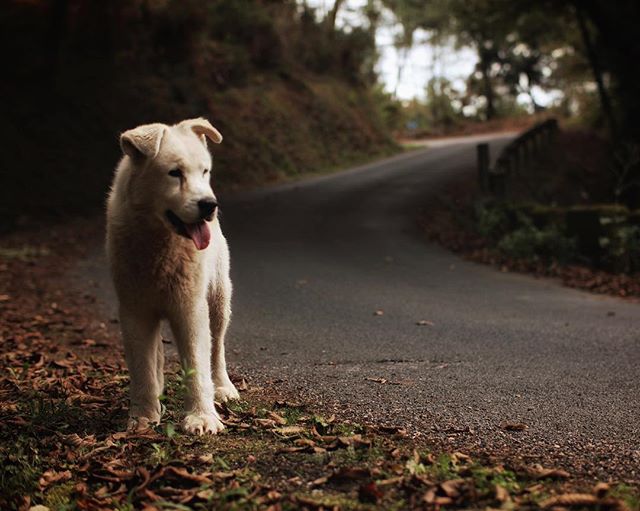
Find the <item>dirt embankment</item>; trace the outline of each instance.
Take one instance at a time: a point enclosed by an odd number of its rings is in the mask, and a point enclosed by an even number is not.
[[[222,133],[225,141],[214,149],[214,186],[217,190],[258,185],[304,173],[320,171],[392,152],[397,147],[388,135],[375,102],[370,81],[360,72],[372,44],[361,34],[327,33],[324,26],[288,2],[270,4],[248,0],[239,3],[211,2],[204,5],[159,2],[154,8],[121,3],[53,2],[59,12],[45,2],[10,2],[0,15],[0,22],[12,28],[0,35],[0,51],[7,74],[0,85],[3,150],[1,154],[0,214],[3,231],[15,225],[16,219],[93,212],[102,208],[114,166],[120,156],[118,133],[149,121],[172,123],[189,117],[206,116]]]

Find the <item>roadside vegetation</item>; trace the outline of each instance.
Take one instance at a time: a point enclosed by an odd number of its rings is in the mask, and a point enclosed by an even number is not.
[[[400,426],[383,427],[326,416],[311,403],[292,401],[290,396],[279,396],[238,375],[232,375],[242,394],[242,400],[218,407],[228,429],[218,436],[186,437],[179,429],[179,410],[185,377],[174,361],[167,366],[168,382],[162,400],[166,410],[160,427],[142,432],[125,433],[128,379],[118,341],[117,324],[102,322],[90,286],[80,291],[69,286],[65,274],[83,249],[77,240],[99,236],[91,223],[79,221],[65,229],[4,238],[0,253],[0,365],[0,508],[25,510],[242,509],[467,509],[471,508],[639,510],[640,494],[631,481],[613,480],[599,482],[555,467],[518,460],[512,462],[427,446]],[[506,424],[505,431],[517,436],[525,425]],[[37,235],[41,245],[28,244]]]
[[[608,167],[612,149],[605,139],[586,132],[560,132],[554,147],[530,169],[510,179],[507,197],[500,199],[481,192],[475,179],[465,178],[449,185],[441,196],[424,208],[420,220],[429,238],[470,259],[495,265],[505,271],[520,271],[559,279],[566,285],[600,293],[624,297],[640,297],[640,211],[618,199],[621,170],[627,163],[619,163],[620,167]]]
[[[118,133],[146,122],[176,122],[189,117],[205,116],[223,133],[224,143],[214,148],[214,186],[221,191],[261,184],[351,164],[399,150],[388,132],[373,69],[376,53],[372,30],[359,28],[345,32],[318,18],[314,10],[291,1],[265,2],[255,0],[194,2],[190,1],[79,2],[42,0],[33,2],[9,1],[0,15],[1,24],[17,28],[2,35],[2,56],[7,74],[1,83],[3,123],[0,134],[13,159],[3,158],[2,166],[14,169],[0,188],[0,229],[7,230],[24,221],[63,214],[83,214],[101,211],[114,167],[120,156]]]

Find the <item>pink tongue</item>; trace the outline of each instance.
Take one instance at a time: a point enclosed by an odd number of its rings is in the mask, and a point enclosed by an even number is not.
[[[198,250],[202,250],[206,248],[209,244],[210,240],[210,231],[208,226],[206,222],[202,221],[197,223],[191,224],[184,224],[188,235],[192,240]]]

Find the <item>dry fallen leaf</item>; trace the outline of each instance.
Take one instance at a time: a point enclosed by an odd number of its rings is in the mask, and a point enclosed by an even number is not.
[[[416,325],[421,326],[434,326],[434,324],[432,321],[426,320],[421,320],[417,322]]]
[[[277,425],[276,421],[272,419],[262,418],[254,418],[253,421],[258,425],[264,428],[269,428],[267,429],[273,428]]]
[[[602,482],[600,482],[595,485],[593,489],[593,494],[597,496],[599,498],[604,498],[609,491],[610,489],[610,485],[606,483]]]
[[[569,473],[561,469],[551,468],[544,468],[540,465],[536,465],[528,470],[529,475],[534,478],[539,479],[552,478],[565,479],[570,477]]]
[[[272,411],[268,411],[267,413],[268,417],[280,425],[285,425],[287,424],[287,420],[283,417],[276,413]]]
[[[198,462],[202,463],[203,464],[208,464],[212,463],[213,459],[213,454],[209,453],[207,454],[199,455],[197,458]]]
[[[586,506],[598,503],[598,498],[590,494],[571,493],[549,498],[540,503],[540,508],[549,508],[559,506]]]
[[[379,487],[394,485],[398,484],[404,480],[404,476],[399,476],[390,478],[387,479],[379,480],[376,482]]]
[[[46,470],[42,475],[39,480],[40,489],[44,489],[49,486],[55,483],[66,481],[72,478],[71,473],[69,470],[58,472],[54,470]]]
[[[365,379],[366,381],[370,381],[382,384],[386,384],[388,380],[384,378],[378,378],[370,377],[366,377]]]
[[[450,480],[440,483],[440,487],[445,494],[449,497],[457,497],[461,494],[462,488],[466,482],[462,479],[453,479],[455,480]]]
[[[500,424],[500,428],[506,431],[523,431],[527,429],[528,429],[528,425],[524,424],[525,423],[509,422],[504,422]]]
[[[384,311],[382,310],[378,310],[374,311],[373,315],[376,316],[380,316],[384,315]]]
[[[327,476],[323,476],[321,477],[316,479],[311,482],[310,485],[312,487],[319,486],[324,484],[328,481],[329,477]]]
[[[436,489],[434,488],[429,488],[425,493],[422,500],[428,505],[430,505],[434,504],[436,497]]]
[[[197,492],[196,495],[199,498],[203,500],[208,500],[212,498],[215,494],[215,492],[211,489],[205,489]]]
[[[507,490],[503,487],[499,485],[495,485],[495,494],[496,498],[499,502],[504,503],[510,500],[510,496]]]
[[[295,435],[303,432],[306,430],[302,427],[298,426],[287,426],[283,427],[274,429],[274,431],[282,435]]]

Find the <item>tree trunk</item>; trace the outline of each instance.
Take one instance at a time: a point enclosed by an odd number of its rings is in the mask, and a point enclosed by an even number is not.
[[[496,114],[495,107],[495,98],[490,73],[491,62],[487,57],[487,55],[483,48],[481,43],[479,52],[480,60],[480,70],[482,74],[482,78],[485,98],[487,103],[486,114],[486,120],[494,119]]]
[[[578,25],[591,69],[596,82],[602,110],[609,126],[611,136],[615,138],[618,133],[617,123],[611,102],[608,93],[604,84],[603,75],[598,58],[597,52],[593,42],[586,22],[585,17],[579,2],[575,2],[575,8]]]
[[[47,70],[45,79],[50,80],[51,84],[55,84],[57,77],[61,59],[63,41],[67,34],[68,0],[53,0],[50,7],[50,22],[46,39],[47,47],[45,51],[47,55]]]
[[[327,25],[331,34],[335,31],[336,21],[338,12],[341,6],[344,2],[344,0],[335,0],[333,7],[327,16]]]
[[[597,41],[605,60],[600,64],[606,64],[605,68],[610,71],[614,79],[611,92],[615,94],[616,102],[620,107],[617,112],[618,128],[618,136],[623,137],[636,143],[640,143],[640,124],[638,120],[640,116],[640,97],[638,93],[638,80],[636,63],[640,61],[640,46],[637,41],[637,20],[640,15],[640,4],[635,0],[619,0],[615,2],[607,2],[603,0],[574,0],[573,4],[577,11],[582,13],[595,29],[598,37]]]

